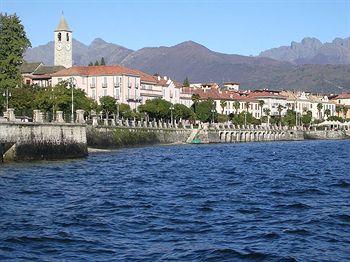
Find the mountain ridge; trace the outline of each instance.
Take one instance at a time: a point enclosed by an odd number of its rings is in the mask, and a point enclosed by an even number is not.
[[[193,82],[224,82],[229,81],[240,82],[243,89],[256,89],[260,88],[301,90],[319,92],[340,92],[338,86],[350,86],[350,65],[342,63],[326,64],[309,64],[308,49],[322,49],[333,51],[333,46],[322,44],[318,39],[309,38],[299,43],[295,42],[286,50],[293,48],[294,53],[303,54],[298,57],[298,63],[293,60],[293,56],[287,55],[287,59],[274,59],[266,55],[252,56],[246,56],[235,54],[227,54],[213,51],[204,46],[191,40],[183,42],[173,46],[146,47],[135,51],[122,46],[107,42],[100,38],[96,38],[88,46],[73,38],[73,62],[78,65],[86,65],[104,57],[106,64],[119,64],[144,71],[150,74],[156,73],[168,76],[180,82],[187,77]],[[25,59],[30,62],[41,61],[48,65],[53,64],[53,54],[54,42],[49,42],[48,44],[28,49],[25,55]],[[331,57],[314,52],[312,57],[316,61]],[[340,46],[346,40],[338,38],[335,42]]]

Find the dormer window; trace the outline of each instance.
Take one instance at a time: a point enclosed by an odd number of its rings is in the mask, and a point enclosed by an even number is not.
[[[61,33],[58,33],[58,41],[61,41]]]
[[[69,32],[68,34],[67,32],[66,37],[67,43],[69,40]]]

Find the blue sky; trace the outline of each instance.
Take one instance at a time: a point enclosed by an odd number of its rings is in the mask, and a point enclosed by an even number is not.
[[[143,47],[156,46],[171,46],[187,40],[192,40],[204,45],[215,51],[234,54],[255,55],[264,50],[282,45],[289,45],[291,41],[299,41],[306,36],[316,37],[322,41],[331,41],[336,37],[350,37],[350,0],[308,1],[265,1],[191,0],[187,1],[179,0],[162,1],[158,0],[119,1],[105,0],[79,0],[62,0],[58,1],[42,0],[0,0],[0,12],[16,13],[20,16],[33,46],[44,44],[53,39],[53,32],[59,21],[62,10],[75,38],[87,45],[96,37],[136,50]]]

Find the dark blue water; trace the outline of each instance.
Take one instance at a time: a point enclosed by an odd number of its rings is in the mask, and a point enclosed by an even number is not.
[[[84,160],[11,164],[0,167],[0,260],[81,261],[156,261],[163,260],[198,261],[350,261],[350,141],[309,141],[300,142],[245,143],[235,144],[178,146],[166,146],[129,149],[93,155]]]

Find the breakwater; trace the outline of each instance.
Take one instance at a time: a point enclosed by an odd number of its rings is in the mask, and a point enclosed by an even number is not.
[[[75,158],[87,156],[86,131],[85,125],[77,124],[55,123],[50,123],[0,122],[0,149],[1,161],[26,160],[52,159]]]

